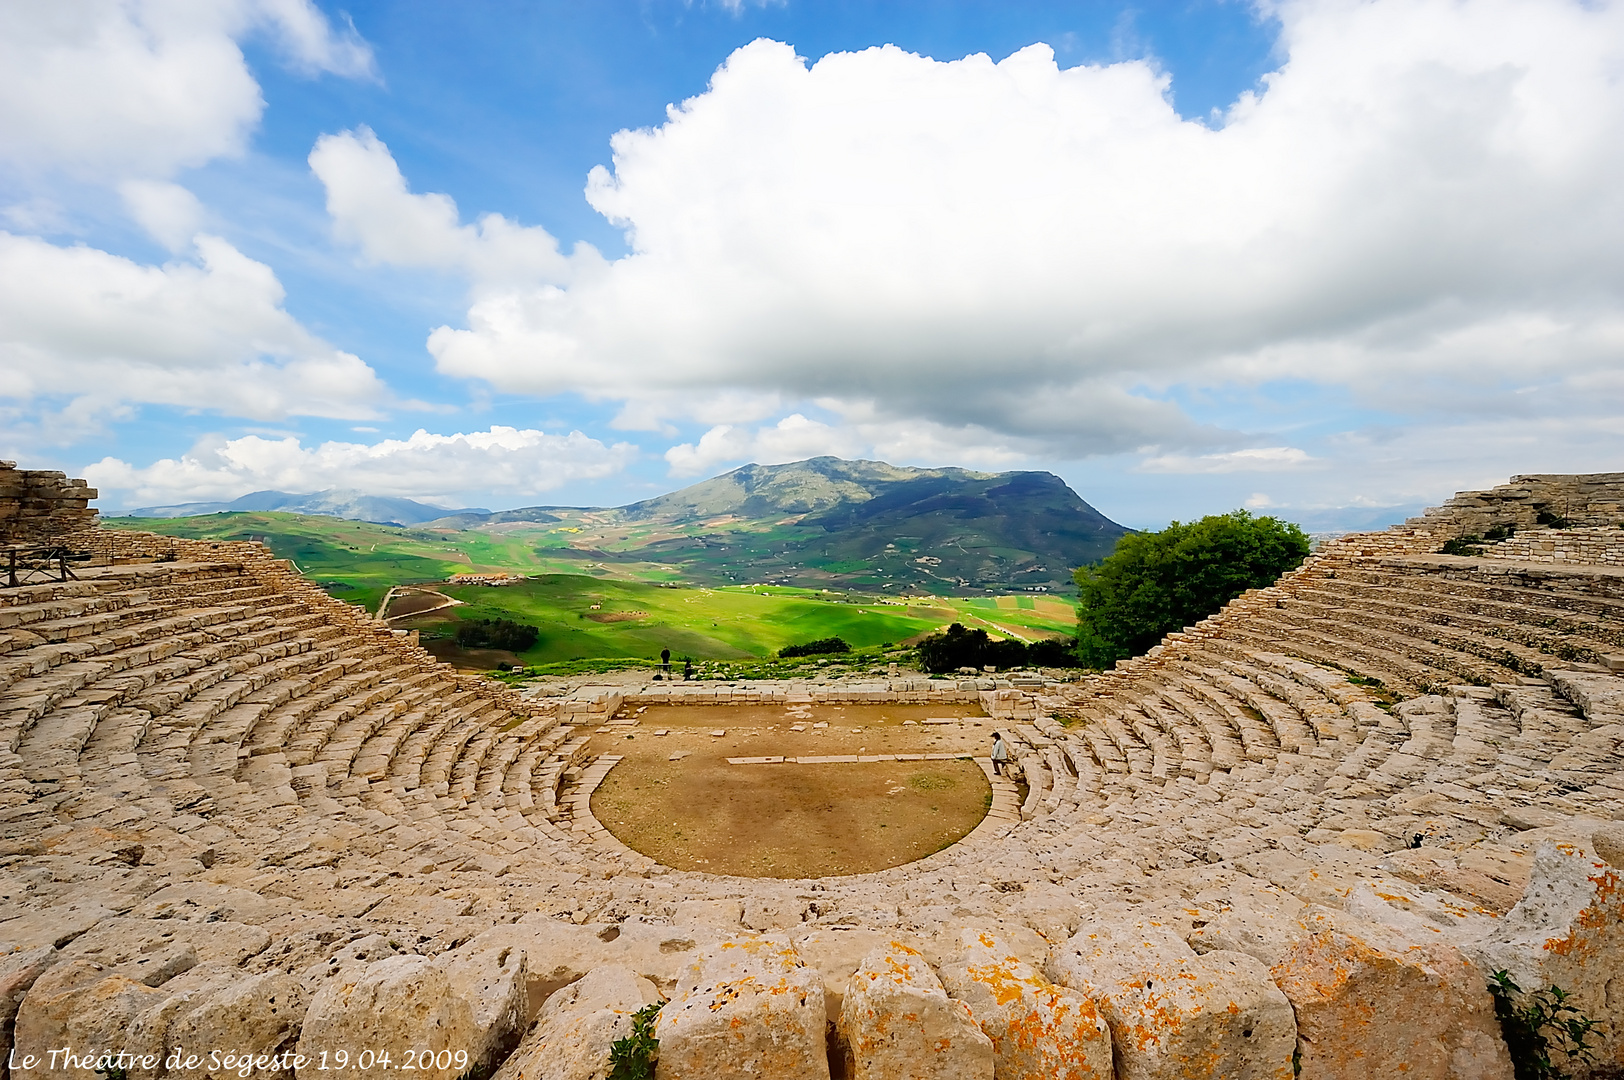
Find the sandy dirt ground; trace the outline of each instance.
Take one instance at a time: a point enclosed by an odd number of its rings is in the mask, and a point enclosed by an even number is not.
[[[987,756],[995,723],[970,706],[798,705],[779,706],[649,706],[634,713],[638,724],[593,735],[590,751],[624,756],[592,796],[592,811],[603,826],[629,846],[675,868],[758,877],[822,877],[869,872],[919,859],[962,838],[984,818],[992,794],[980,766],[959,756]],[[946,760],[733,764],[727,758],[872,756],[954,754]],[[925,723],[928,718],[960,717],[952,724]]]

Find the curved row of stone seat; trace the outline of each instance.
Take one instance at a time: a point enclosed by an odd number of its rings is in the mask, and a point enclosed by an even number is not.
[[[178,810],[215,812],[221,799],[235,799],[235,812],[253,814],[272,804],[288,807],[338,794],[361,804],[379,773],[439,831],[452,829],[470,801],[492,806],[507,782],[508,767],[535,746],[527,761],[535,767],[565,738],[551,709],[475,689],[394,635],[352,617],[324,595],[299,594],[298,582],[263,580],[277,569],[256,544],[259,574],[209,548],[210,561],[186,560],[175,555],[199,553],[165,540],[167,560],[154,563],[121,562],[84,571],[82,581],[10,591],[3,596],[8,692],[4,718],[7,748],[18,754],[13,780],[73,787],[79,770],[131,755],[181,803]],[[121,560],[141,557],[121,536]]]
[[[1624,787],[1617,716],[1593,715],[1556,682],[1576,661],[1602,657],[1624,629],[1610,574],[1554,597],[1548,573],[1533,588],[1503,567],[1426,555],[1433,538],[1421,535],[1361,556],[1336,552],[1183,634],[1174,634],[1157,650],[1077,689],[1063,705],[1077,727],[1050,729],[1056,741],[1098,771],[1104,783],[1093,799],[1041,800],[1033,816],[1067,821],[1160,798],[1157,790],[1225,775],[1214,804],[1247,803],[1281,784],[1297,784],[1314,818],[1314,803],[1371,802],[1381,808],[1362,822],[1381,825],[1390,842],[1428,825],[1404,806],[1407,801],[1495,819],[1507,803],[1569,814],[1611,816]],[[1410,697],[1426,689],[1446,690],[1446,696],[1392,704],[1388,692]],[[1554,575],[1570,582],[1592,576],[1571,566]],[[1316,620],[1281,617],[1295,606],[1316,613]],[[1460,687],[1465,672],[1487,687]],[[1397,578],[1419,579],[1422,587],[1394,586]],[[1338,615],[1364,599],[1365,607],[1349,616]],[[1456,596],[1470,612],[1447,608]],[[1450,620],[1475,626],[1463,634]]]

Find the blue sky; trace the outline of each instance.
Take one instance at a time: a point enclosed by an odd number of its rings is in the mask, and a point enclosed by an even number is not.
[[[105,509],[339,486],[454,505],[618,504],[738,466],[829,453],[909,464],[1053,470],[1114,519],[1140,527],[1244,505],[1327,528],[1373,525],[1514,473],[1624,469],[1624,88],[1624,6],[1544,0],[1107,3],[381,3],[340,6],[307,0],[91,0],[0,11],[0,456],[92,478]]]

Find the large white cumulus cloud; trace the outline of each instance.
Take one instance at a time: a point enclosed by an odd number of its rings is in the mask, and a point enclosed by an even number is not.
[[[362,418],[377,416],[392,397],[368,365],[311,334],[282,308],[283,290],[270,268],[245,256],[220,238],[198,236],[196,261],[177,261],[161,266],[144,265],[86,246],[65,247],[0,231],[0,417],[42,400],[66,400],[60,414],[49,418],[36,437],[68,442],[131,404],[158,404],[217,411],[271,421],[292,415]]]
[[[309,156],[309,164],[326,189],[328,210],[339,238],[358,247],[364,258],[374,263],[458,270],[482,285],[540,281],[559,282],[570,280],[581,262],[595,269],[602,261],[591,245],[580,245],[573,261],[560,253],[556,239],[540,227],[523,227],[496,213],[484,214],[476,224],[462,225],[456,203],[445,193],[412,193],[390,152],[369,128],[321,137]]]
[[[265,104],[238,42],[254,33],[268,34],[289,64],[303,73],[371,77],[373,54],[350,26],[335,27],[309,0],[54,0],[48,3],[0,3],[0,177],[7,195],[33,195],[3,211],[18,231],[0,233],[0,424],[17,442],[69,443],[104,429],[107,421],[129,417],[141,405],[166,405],[264,420],[297,415],[343,418],[375,417],[393,399],[371,367],[306,330],[284,307],[284,289],[271,268],[202,230],[209,212],[190,190],[171,179],[179,170],[242,152]],[[42,224],[29,209],[99,187],[116,188],[133,220],[178,257],[162,265],[143,264],[85,244],[66,245],[19,233],[54,224],[72,233],[84,229],[70,205]]]
[[[166,458],[141,468],[111,456],[84,468],[84,476],[100,489],[129,505],[235,498],[249,491],[269,489],[306,492],[336,488],[361,490],[371,494],[436,499],[468,492],[532,495],[554,489],[572,481],[605,477],[622,470],[638,451],[625,443],[606,445],[577,431],[560,436],[533,429],[493,426],[489,430],[443,435],[419,430],[406,439],[386,439],[372,444],[331,441],[307,448],[295,435],[278,439],[252,435],[234,439],[209,438],[179,458]]]
[[[663,399],[680,403],[708,391],[833,400],[883,416],[959,429],[971,424],[1069,456],[1157,445],[1212,452],[1225,440],[1154,397],[1165,387],[1299,378],[1346,387],[1360,400],[1398,411],[1601,408],[1581,386],[1617,367],[1624,355],[1624,5],[1553,0],[1328,0],[1277,5],[1284,64],[1213,127],[1181,119],[1168,102],[1169,81],[1145,61],[1061,70],[1041,44],[996,63],[981,55],[944,63],[889,47],[829,56],[810,66],[785,45],[761,40],[734,53],[703,94],[672,109],[664,126],[615,136],[613,170],[595,169],[586,191],[593,206],[626,229],[634,253],[567,283],[505,288],[478,297],[463,329],[439,328],[428,342],[441,370],[514,391],[628,401],[627,416],[652,424]]]
[[[335,29],[309,0],[51,0],[0,4],[0,158],[29,171],[60,169],[94,178],[108,174],[158,176],[240,150],[265,106],[237,42],[258,29],[272,34],[293,66],[309,72],[368,77],[374,71],[371,51],[350,28]]]

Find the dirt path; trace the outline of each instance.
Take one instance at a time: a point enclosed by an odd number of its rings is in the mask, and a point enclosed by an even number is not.
[[[594,735],[590,751],[624,755],[592,797],[592,812],[609,831],[631,847],[675,868],[762,877],[817,877],[868,872],[916,860],[962,838],[984,818],[992,794],[980,767],[970,760],[892,761],[809,764],[730,764],[726,758],[920,754],[987,754],[994,722],[980,715],[952,724],[923,724],[925,718],[945,716],[942,706],[794,706],[782,707],[720,706],[655,706],[640,712],[638,726]]]
[[[450,607],[461,606],[464,602],[431,589],[396,586],[387,593],[380,604],[377,617],[380,621],[387,622],[424,615]]]

